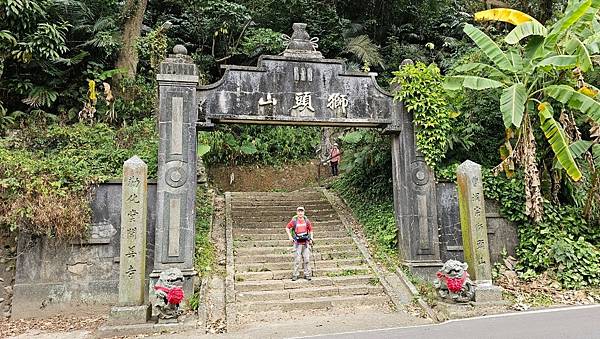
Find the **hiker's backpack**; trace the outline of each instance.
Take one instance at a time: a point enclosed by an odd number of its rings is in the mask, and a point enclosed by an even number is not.
[[[298,217],[296,216],[292,217],[294,236],[294,240],[299,241],[310,241],[310,234],[308,231],[308,225],[310,222],[308,218],[304,216],[305,221],[307,225],[307,231],[302,233],[298,234],[296,230]]]

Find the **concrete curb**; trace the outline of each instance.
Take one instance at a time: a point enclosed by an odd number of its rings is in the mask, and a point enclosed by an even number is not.
[[[325,189],[321,187],[321,191],[335,210],[343,224],[345,229],[349,232],[352,238],[366,260],[369,266],[379,280],[389,298],[395,306],[396,311],[400,311],[405,303],[400,295],[395,290],[388,281],[385,276],[385,274],[381,267],[374,261],[365,245],[357,237],[349,225],[351,223],[355,223],[359,224],[353,217],[341,212],[336,206],[341,204],[346,205],[341,199]]]
[[[400,268],[396,268],[396,273],[400,279],[404,284],[410,291],[413,296],[413,298],[421,308],[433,321],[438,322],[444,322],[437,314],[423,299],[417,289],[412,283],[406,275]]]
[[[206,333],[207,320],[208,316],[208,312],[207,308],[206,301],[208,290],[208,281],[209,276],[203,276],[200,283],[199,297],[197,314],[198,318],[198,330],[202,332],[202,333]],[[209,227],[208,238],[211,240],[212,236],[214,217],[214,212],[210,219],[209,223]],[[209,190],[212,199],[211,203],[214,210],[216,195],[214,190]]]
[[[227,331],[229,332],[234,328],[236,321],[235,296],[234,282],[235,276],[233,238],[233,224],[231,212],[232,208],[231,203],[231,192],[225,192],[225,214],[226,230],[225,234],[226,240],[226,267],[225,296],[225,310]]]

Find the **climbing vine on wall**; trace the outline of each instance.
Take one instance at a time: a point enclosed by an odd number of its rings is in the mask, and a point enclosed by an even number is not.
[[[447,98],[442,85],[442,78],[439,68],[433,64],[428,66],[419,62],[414,65],[404,65],[397,71],[393,73],[395,77],[391,82],[400,85],[400,89],[394,95],[395,100],[402,101],[408,111],[412,113],[416,131],[416,139],[418,148],[424,155],[428,165],[435,170],[445,155],[448,138],[451,128],[450,122],[451,118]]]

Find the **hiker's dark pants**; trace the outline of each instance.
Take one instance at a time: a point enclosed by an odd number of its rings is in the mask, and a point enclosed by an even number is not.
[[[331,172],[333,176],[337,176],[339,174],[338,169],[338,162],[331,162]]]
[[[312,272],[310,266],[310,254],[311,256],[310,245],[307,243],[301,244],[294,242],[295,255],[293,276],[298,278],[299,274],[299,270],[301,261],[303,261],[304,275],[306,277],[310,277]]]

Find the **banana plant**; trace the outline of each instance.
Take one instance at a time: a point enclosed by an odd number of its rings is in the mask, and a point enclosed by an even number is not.
[[[474,14],[477,21],[493,20],[509,23],[515,26],[503,39],[504,48],[478,28],[470,24],[465,25],[463,31],[489,59],[489,63],[471,63],[454,68],[455,75],[446,77],[445,87],[450,90],[472,89],[476,90],[501,89],[499,106],[507,133],[507,140],[502,149],[503,161],[497,169],[512,167],[514,161],[521,165],[525,171],[527,204],[526,211],[534,220],[540,220],[542,213],[542,203],[537,162],[535,155],[535,140],[531,131],[536,120],[533,115],[537,113],[540,128],[547,139],[559,165],[573,181],[578,181],[583,177],[569,146],[570,140],[560,122],[555,119],[551,102],[563,105],[586,116],[600,125],[600,103],[597,98],[598,90],[584,81],[583,74],[594,69],[593,57],[600,51],[600,21],[599,16],[600,0],[570,0],[563,16],[550,27],[546,27],[532,17],[516,10],[504,8],[487,10]],[[517,140],[514,145],[510,142],[515,136]]]

